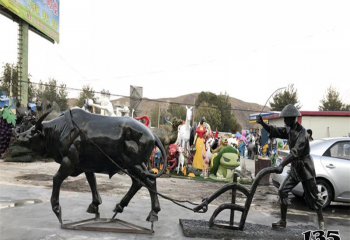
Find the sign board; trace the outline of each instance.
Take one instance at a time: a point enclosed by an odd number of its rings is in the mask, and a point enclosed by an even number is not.
[[[138,107],[142,100],[143,96],[143,87],[135,86],[130,85],[130,109],[133,109],[137,114],[137,111]]]
[[[261,115],[264,121],[268,123],[268,120],[272,118],[278,118],[280,113],[280,112],[273,111],[273,112],[264,113],[260,113],[250,114],[249,117],[249,122],[252,123],[256,123],[257,116]]]
[[[0,0],[0,4],[6,9],[14,14],[26,22],[40,32],[47,36],[51,39],[58,43],[59,41],[59,4],[60,0]]]

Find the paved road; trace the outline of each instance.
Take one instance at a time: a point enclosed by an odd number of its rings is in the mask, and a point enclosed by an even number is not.
[[[159,220],[154,227],[155,233],[151,235],[143,235],[115,233],[101,233],[61,229],[56,217],[51,210],[50,201],[51,190],[47,187],[11,184],[6,184],[0,173],[1,184],[0,189],[0,239],[27,239],[56,240],[69,239],[73,240],[100,239],[186,239],[179,224],[179,219],[188,219],[208,221],[216,206],[210,204],[208,212],[203,214],[195,213],[179,207],[164,199],[160,199],[162,210],[159,214]],[[260,226],[261,237],[254,237],[254,239],[266,239],[265,234],[269,233],[269,239],[281,239],[281,234],[271,231],[270,224],[278,219],[279,215],[278,207],[269,199],[259,201],[254,199],[247,220],[247,226]],[[91,194],[86,192],[61,191],[60,201],[63,211],[63,218],[66,223],[92,217],[85,211],[91,200]],[[151,226],[145,220],[150,210],[150,200],[147,194],[137,194],[132,200],[130,204],[120,216],[120,219],[148,228]],[[329,230],[339,230],[342,239],[350,239],[350,215],[349,206],[335,205],[325,211],[326,221]],[[316,226],[316,215],[305,208],[304,202],[293,198],[292,205],[288,212],[288,227],[293,230],[300,225]],[[109,218],[116,203],[122,198],[121,194],[103,196],[103,203],[100,209],[101,217]],[[303,239],[302,231],[296,238],[290,237],[290,231],[286,230],[284,239]],[[247,170],[253,171],[254,160],[246,160]],[[228,212],[221,215],[222,220],[228,220]],[[234,237],[236,239],[251,239],[247,236]]]

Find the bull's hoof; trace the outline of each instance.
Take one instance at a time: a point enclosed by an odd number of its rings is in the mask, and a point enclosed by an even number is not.
[[[91,203],[87,209],[87,212],[93,214],[98,214],[99,212],[99,207],[95,205],[92,203]]]
[[[158,216],[156,212],[152,211],[151,211],[148,216],[146,220],[146,221],[153,222],[158,221]]]
[[[62,223],[62,213],[60,205],[55,205],[57,206],[52,207],[52,209],[58,219],[61,225]]]
[[[319,230],[325,230],[325,222],[324,221],[320,221],[319,224]]]
[[[123,211],[123,207],[119,204],[118,203],[113,211],[115,212],[122,213]]]

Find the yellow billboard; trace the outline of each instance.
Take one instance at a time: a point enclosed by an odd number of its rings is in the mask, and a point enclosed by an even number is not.
[[[0,0],[0,4],[6,9],[16,15],[20,18],[39,31],[53,40],[58,43],[59,41],[59,0]]]

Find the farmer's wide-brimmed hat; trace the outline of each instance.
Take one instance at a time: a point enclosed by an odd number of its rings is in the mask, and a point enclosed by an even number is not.
[[[297,108],[293,105],[291,104],[289,104],[285,106],[282,110],[280,114],[280,117],[297,117],[301,116],[301,114]]]

